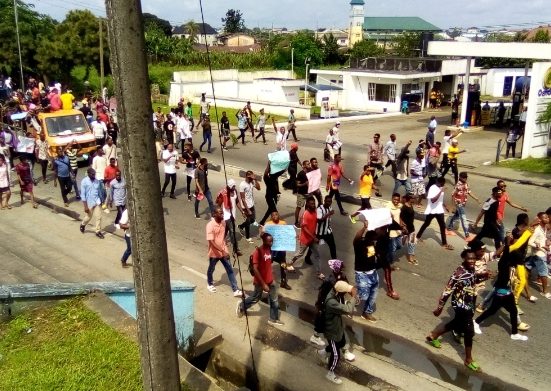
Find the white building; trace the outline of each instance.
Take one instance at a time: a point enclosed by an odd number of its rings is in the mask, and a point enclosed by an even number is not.
[[[493,68],[487,70],[485,77],[482,77],[480,85],[481,87],[481,93],[485,95],[490,95],[496,97],[507,97],[512,95],[515,89],[515,85],[518,78],[525,76],[525,68]],[[527,72],[530,77],[532,73],[531,69]]]

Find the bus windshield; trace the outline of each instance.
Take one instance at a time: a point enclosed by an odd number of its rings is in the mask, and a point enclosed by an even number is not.
[[[89,132],[89,128],[85,118],[83,115],[68,115],[64,116],[54,117],[49,117],[45,119],[47,129],[50,136],[60,136],[81,133]]]

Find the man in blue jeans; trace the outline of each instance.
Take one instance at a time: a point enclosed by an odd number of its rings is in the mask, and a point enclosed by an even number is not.
[[[472,240],[476,235],[468,233],[469,228],[465,212],[465,206],[469,196],[476,200],[480,205],[480,199],[472,193],[467,182],[468,176],[466,172],[461,172],[459,175],[459,179],[454,188],[452,195],[452,199],[455,204],[455,213],[449,217],[446,230],[446,235],[454,236],[455,234],[453,231],[454,222],[458,219],[460,220],[465,236],[466,241]]]
[[[208,284],[207,288],[211,293],[215,293],[218,289],[214,286],[213,275],[217,263],[221,262],[225,269],[229,279],[234,297],[239,297],[243,294],[238,288],[237,282],[231,265],[229,261],[229,254],[225,238],[225,234],[226,224],[223,218],[223,211],[221,207],[216,207],[213,212],[213,217],[206,226],[206,238],[208,242],[208,246],[209,266],[207,272],[207,280]]]
[[[379,283],[379,279],[376,267],[375,242],[376,236],[375,231],[368,231],[368,222],[364,220],[364,225],[357,233],[353,241],[355,257],[355,280],[358,293],[358,298],[364,302],[362,313],[361,317],[366,320],[375,323],[376,319],[373,315],[375,308],[375,304]]]
[[[274,282],[272,270],[272,254],[271,249],[273,241],[273,237],[269,234],[265,232],[261,236],[262,242],[262,246],[255,249],[252,255],[252,260],[254,275],[253,283],[254,285],[254,292],[248,297],[243,300],[238,302],[236,309],[236,313],[238,317],[242,317],[246,310],[259,301],[262,297],[263,291],[268,293],[270,309],[270,316],[267,324],[274,326],[281,326],[285,324],[279,320],[279,311],[278,296],[276,286]]]

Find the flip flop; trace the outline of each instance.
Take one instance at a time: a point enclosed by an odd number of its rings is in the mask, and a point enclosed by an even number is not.
[[[439,339],[438,338],[434,339],[432,337],[428,336],[427,335],[426,340],[430,345],[431,345],[436,348],[441,348],[441,343]]]
[[[471,363],[465,363],[465,366],[471,370],[475,372],[481,371],[479,370],[481,369],[479,365],[479,364],[474,361],[469,362]]]
[[[451,244],[445,244],[447,245],[443,245],[442,247],[447,250],[454,250],[453,246],[449,245]]]
[[[413,260],[408,260],[408,263],[415,266],[419,265],[418,261],[415,259]]]

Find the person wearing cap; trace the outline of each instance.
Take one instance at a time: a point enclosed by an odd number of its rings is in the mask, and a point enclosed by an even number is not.
[[[258,132],[258,133],[254,139],[255,144],[260,136],[262,138],[264,145],[268,145],[267,144],[265,136],[265,130],[266,122],[270,117],[270,115],[266,116],[264,110],[264,108],[260,108],[259,114],[257,118],[256,128]]]
[[[456,220],[460,220],[465,236],[465,240],[468,241],[474,238],[474,234],[469,234],[469,227],[465,212],[465,207],[469,196],[476,200],[480,205],[480,200],[471,191],[467,182],[468,176],[467,172],[461,172],[459,175],[459,181],[457,182],[451,195],[452,201],[455,205],[455,213],[448,218],[446,230],[446,235],[455,235],[453,226]]]
[[[81,182],[80,194],[84,207],[85,216],[79,228],[81,233],[84,233],[86,225],[91,221],[93,216],[95,219],[95,233],[98,238],[103,239],[105,235],[101,232],[102,214],[101,206],[104,199],[104,189],[102,184],[96,177],[96,171],[90,167],[87,171],[87,175]]]
[[[464,363],[469,369],[476,372],[480,370],[479,364],[473,359],[472,354],[473,339],[475,332],[475,328],[473,320],[474,314],[474,309],[476,298],[475,288],[476,283],[489,278],[490,273],[476,275],[475,270],[476,254],[471,250],[465,250],[461,253],[462,263],[451,276],[439,300],[438,306],[433,312],[434,316],[440,316],[447,301],[451,296],[451,304],[454,311],[454,318],[446,324],[442,324],[432,330],[426,338],[427,342],[436,348],[441,348],[440,336],[448,332],[453,330],[464,335],[465,356]]]
[[[324,335],[328,342],[327,348],[317,351],[324,360],[328,352],[329,353],[328,370],[326,377],[328,380],[336,384],[342,384],[342,380],[336,376],[335,371],[341,355],[341,350],[346,344],[346,340],[342,315],[351,315],[354,309],[355,299],[357,292],[356,288],[345,281],[341,280],[335,283],[334,287],[328,294],[325,300],[325,310]]]
[[[226,186],[218,193],[216,200],[216,204],[223,209],[223,217],[226,224],[225,237],[230,239],[233,246],[233,253],[241,257],[242,254],[238,246],[235,231],[236,212],[237,208],[242,214],[243,212],[241,207],[237,200],[238,196],[236,188],[236,183],[234,179],[229,179]]]

